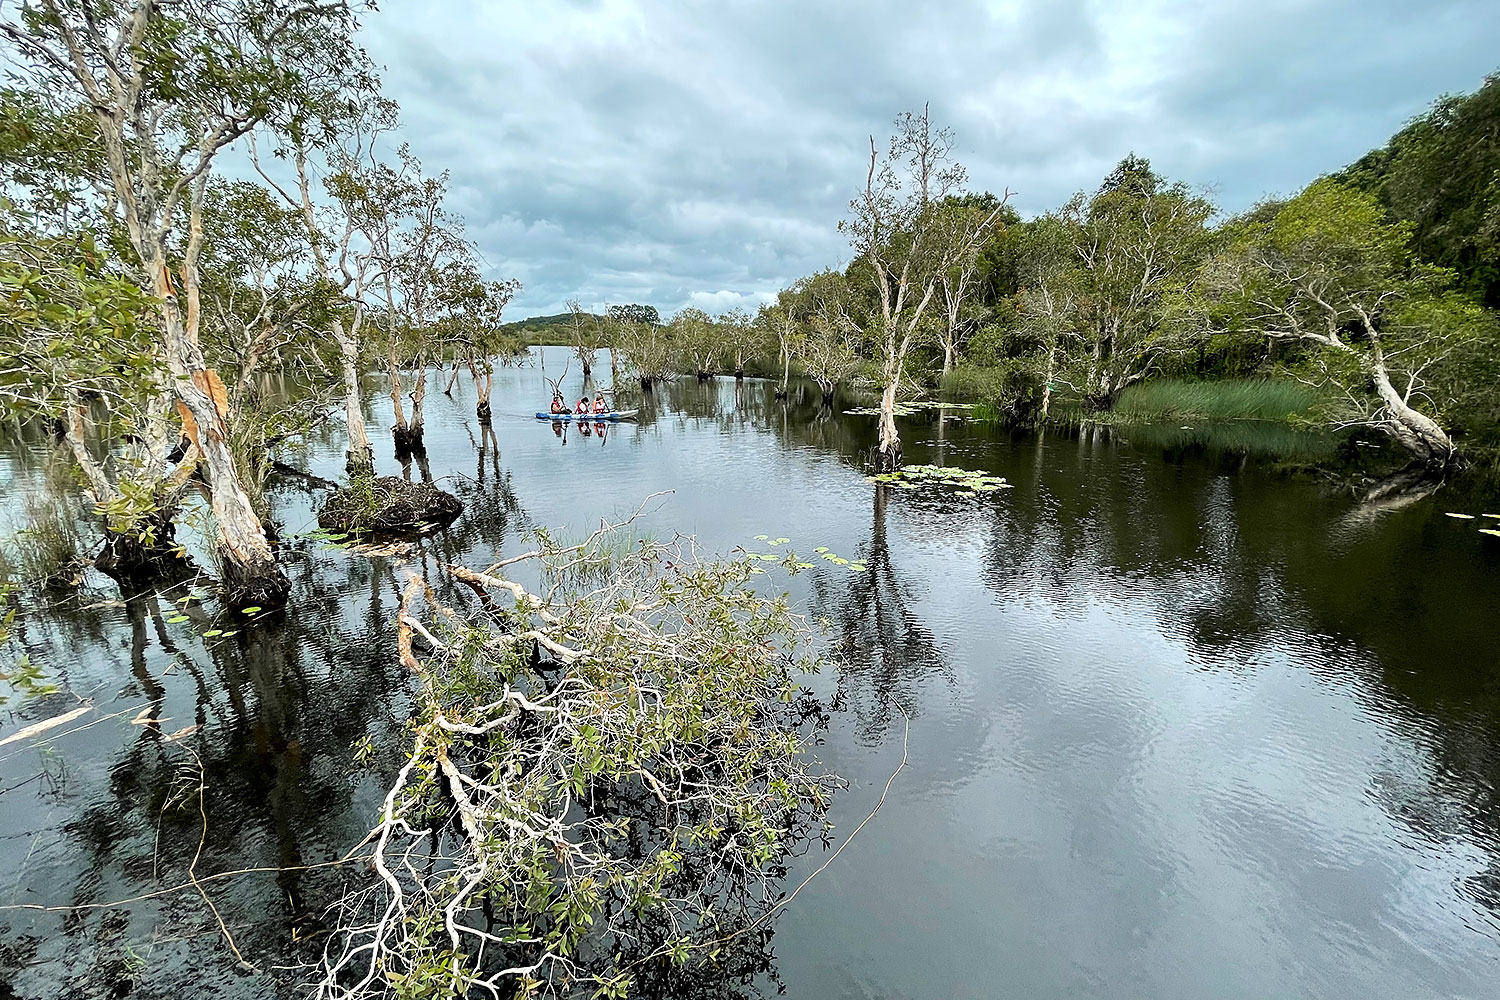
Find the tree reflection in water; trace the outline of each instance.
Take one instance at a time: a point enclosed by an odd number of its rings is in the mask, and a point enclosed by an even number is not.
[[[846,667],[839,672],[836,708],[851,711],[858,721],[857,731],[862,741],[875,744],[884,740],[896,715],[914,716],[921,709],[917,690],[929,677],[952,677],[933,634],[912,609],[913,597],[899,581],[887,538],[887,509],[892,488],[879,482],[873,488],[871,540],[861,551],[865,571],[852,573],[847,588],[838,594],[824,578],[814,583],[814,610],[834,620],[838,632],[840,660]]]

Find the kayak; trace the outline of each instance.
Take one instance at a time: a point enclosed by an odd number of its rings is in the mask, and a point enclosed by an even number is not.
[[[613,422],[634,419],[638,413],[638,409],[616,411],[609,411],[602,413],[576,414],[571,412],[553,414],[549,412],[538,412],[534,415],[540,420],[558,420],[565,421],[578,420],[582,422]]]

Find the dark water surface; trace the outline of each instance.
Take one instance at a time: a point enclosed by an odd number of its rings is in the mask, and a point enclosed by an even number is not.
[[[876,819],[782,914],[763,991],[812,998],[1155,997],[1492,997],[1500,995],[1500,542],[1451,517],[1445,494],[1398,509],[1369,510],[1310,478],[1288,478],[1233,455],[1117,434],[1018,436],[963,420],[915,417],[902,424],[908,462],[958,465],[1004,475],[1016,488],[975,498],[872,487],[857,465],[873,441],[874,419],[778,402],[763,382],[675,383],[644,405],[641,423],[563,439],[531,416],[547,397],[539,370],[498,373],[492,443],[474,419],[470,387],[428,396],[427,471],[465,499],[470,513],[414,556],[480,565],[519,550],[528,525],[581,534],[658,490],[675,490],[639,526],[659,537],[692,532],[709,551],[766,550],[757,533],[867,561],[865,573],[823,562],[788,583],[801,608],[830,620],[850,665],[815,685],[838,705],[819,758],[851,782],[833,807],[840,840],[869,812],[900,759],[907,714],[910,761]],[[285,621],[234,622],[213,602],[179,611],[172,594],[121,603],[109,582],[93,578],[77,600],[25,607],[23,643],[66,692],[0,707],[0,739],[89,698],[96,710],[45,740],[0,745],[0,904],[74,905],[118,900],[184,882],[202,836],[196,873],[319,864],[350,850],[373,822],[409,703],[391,639],[398,585],[392,562],[293,539],[294,603]],[[270,997],[289,993],[290,964],[341,880],[325,870],[246,875],[205,885],[256,974],[237,972],[200,897],[191,890],[111,909],[0,912],[0,996]],[[312,529],[316,490],[283,481],[273,496],[288,535]],[[286,460],[332,479],[341,473],[343,443],[337,427]],[[12,448],[0,455],[9,500],[36,486],[41,455]],[[131,724],[140,709],[159,700],[162,730]],[[796,882],[826,856],[817,849],[793,866]],[[173,744],[159,735],[192,724],[203,729]],[[380,435],[380,471],[401,471]],[[377,748],[364,767],[352,748],[366,738]]]

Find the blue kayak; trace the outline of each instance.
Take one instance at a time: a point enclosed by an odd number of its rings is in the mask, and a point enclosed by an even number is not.
[[[555,414],[548,412],[538,412],[534,415],[540,420],[568,421],[577,420],[583,422],[614,422],[634,419],[638,413],[638,408],[620,411],[610,411],[602,413],[577,414],[569,412]]]

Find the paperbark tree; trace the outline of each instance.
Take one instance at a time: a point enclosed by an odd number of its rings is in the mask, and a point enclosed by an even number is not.
[[[1094,196],[1076,195],[1061,212],[1061,218],[1071,226],[1083,286],[1074,303],[1074,323],[1085,353],[1073,378],[1083,397],[1096,408],[1109,409],[1122,390],[1150,375],[1164,354],[1178,345],[1174,335],[1184,330],[1169,323],[1175,299],[1189,289],[1214,241],[1207,224],[1216,211],[1212,203],[1179,184],[1168,185],[1144,159],[1132,156],[1123,161]]]
[[[774,339],[778,348],[778,358],[782,363],[783,373],[775,394],[777,399],[785,399],[789,394],[789,381],[794,344],[803,336],[804,307],[796,286],[780,293],[776,305],[763,305],[757,313],[755,323],[763,332],[763,339],[769,341]]]
[[[943,351],[942,373],[946,375],[955,368],[961,347],[977,324],[978,317],[972,303],[980,272],[982,247],[994,223],[985,221],[997,207],[992,197],[983,199],[952,199],[937,208],[936,225],[940,228],[942,241],[954,248],[950,258],[938,272],[938,289],[942,310],[943,324],[937,333]],[[988,227],[984,233],[975,232],[982,226]]]
[[[745,364],[754,353],[758,346],[757,329],[752,320],[742,308],[736,307],[719,315],[716,320],[716,332],[731,362],[736,380],[743,380]]]
[[[917,340],[925,314],[935,295],[943,272],[975,249],[1000,221],[1009,193],[995,200],[995,207],[969,227],[957,232],[940,224],[938,203],[960,192],[967,176],[952,156],[955,138],[951,129],[933,126],[926,106],[920,115],[908,112],[898,118],[887,151],[881,155],[871,135],[869,163],[863,191],[850,204],[850,216],[840,224],[857,256],[864,260],[872,274],[878,298],[874,334],[882,368],[883,391],[880,406],[879,443],[873,463],[878,471],[891,471],[901,466],[901,445],[895,422],[895,404],[910,349]]]
[[[712,319],[705,311],[692,307],[685,307],[674,314],[669,324],[675,344],[700,382],[708,380],[717,371],[719,358],[725,346]]]
[[[801,367],[819,386],[823,405],[833,405],[837,387],[857,370],[860,359],[859,348],[860,330],[850,312],[853,293],[843,275],[831,270],[813,275],[801,283],[798,297],[805,320],[803,332],[789,344]]]
[[[569,329],[574,353],[581,365],[585,386],[592,384],[592,366],[598,346],[597,327],[592,318],[583,311],[578,301],[569,299],[566,304],[570,314],[570,322]]]
[[[14,20],[0,21],[0,32],[41,92],[90,108],[104,154],[110,213],[123,229],[143,278],[159,302],[161,353],[186,425],[202,454],[228,589],[258,603],[281,601],[289,589],[241,483],[229,442],[226,403],[217,374],[207,369],[199,341],[201,310],[199,263],[206,187],[218,153],[258,125],[285,122],[297,109],[341,89],[362,64],[353,45],[356,5],[338,0],[246,0],[189,6],[140,0],[104,5],[84,0],[45,0],[21,7]],[[180,244],[173,241],[178,226],[186,231]]]
[[[346,470],[353,478],[373,476],[373,449],[365,426],[359,377],[370,293],[384,277],[361,224],[372,215],[371,199],[376,195],[369,179],[378,138],[396,126],[396,108],[394,103],[367,92],[348,117],[326,122],[323,130],[312,133],[297,131],[287,142],[281,157],[291,163],[296,182],[290,189],[276,180],[261,159],[255,144],[251,144],[252,164],[290,212],[296,214],[310,258],[312,275],[327,299],[324,310],[326,330],[338,348],[347,432]],[[322,174],[322,197],[315,196],[314,173]]]
[[[625,318],[630,314],[615,312],[619,307],[611,306],[607,314],[612,327],[611,342],[618,345],[645,392],[651,392],[655,383],[671,377],[673,345],[665,336],[658,322]]]

